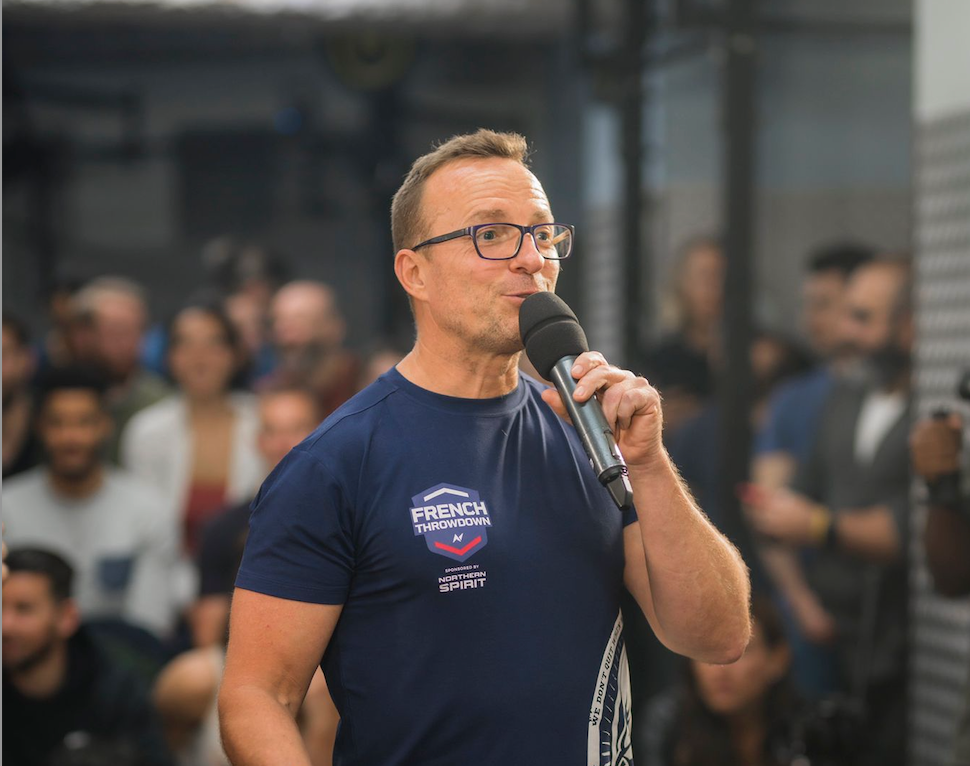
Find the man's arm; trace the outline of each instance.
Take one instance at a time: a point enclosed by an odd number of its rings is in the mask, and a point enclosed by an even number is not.
[[[879,563],[891,563],[901,555],[901,546],[895,514],[887,504],[855,509],[843,509],[837,514],[801,494],[785,489],[774,489],[748,485],[744,498],[749,507],[748,518],[759,533],[791,546],[819,546],[831,541],[841,548],[859,557]]]
[[[578,382],[575,399],[583,402],[598,393],[603,410],[628,465],[635,498],[639,498],[639,522],[628,526],[624,533],[625,581],[660,640],[672,650],[705,662],[730,663],[740,658],[750,637],[749,600],[750,587],[747,570],[737,551],[713,526],[695,504],[662,445],[662,413],[659,393],[644,379],[610,365],[597,352],[587,352],[579,356],[571,372]],[[563,418],[567,414],[557,391],[549,388],[542,397]]]
[[[757,551],[767,573],[790,608],[803,634],[812,642],[823,644],[834,639],[836,628],[835,622],[822,605],[818,597],[809,586],[794,549],[759,536]],[[797,463],[793,455],[779,448],[757,454],[752,463],[752,476],[755,484],[772,488],[780,488],[789,485],[796,473]]]
[[[295,719],[316,669],[329,642],[343,606],[291,601],[237,588],[233,598],[225,672],[219,696],[220,727],[224,748],[234,766],[310,766],[310,760]]]
[[[970,594],[970,498],[963,496],[952,497],[948,501],[937,497],[931,491],[924,540],[927,563],[937,591],[945,596],[956,597]],[[930,483],[949,477],[955,477],[954,485],[959,489],[963,420],[952,412],[946,417],[921,420],[914,428],[910,440],[914,471],[918,476]]]

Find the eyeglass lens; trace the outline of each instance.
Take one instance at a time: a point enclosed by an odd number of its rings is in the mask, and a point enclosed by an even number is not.
[[[517,253],[524,234],[519,228],[506,224],[495,224],[478,229],[474,240],[482,257],[488,259],[510,259]],[[549,259],[560,259],[568,256],[571,248],[571,231],[565,225],[549,224],[534,227],[533,232],[536,247],[542,256]]]

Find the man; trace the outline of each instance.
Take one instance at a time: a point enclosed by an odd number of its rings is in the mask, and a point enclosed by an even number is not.
[[[757,435],[752,473],[755,482],[770,487],[789,486],[798,466],[808,457],[823,406],[837,379],[846,375],[854,359],[853,348],[842,339],[847,283],[854,271],[874,258],[874,252],[867,246],[849,242],[822,247],[809,257],[802,294],[803,327],[811,348],[820,362],[816,368],[781,387],[770,403],[766,422]],[[835,624],[806,582],[798,559],[790,549],[767,542],[760,551],[765,568],[784,600],[789,618],[797,628],[791,637],[794,675],[801,693],[811,696],[821,696],[833,690],[832,659],[826,647],[835,637]]]
[[[392,370],[342,408],[277,466],[258,494],[233,602],[229,649],[220,700],[223,740],[233,764],[308,764],[293,718],[320,657],[341,718],[334,763],[383,764],[630,763],[629,686],[618,601],[624,584],[631,589],[661,640],[672,649],[708,662],[732,662],[741,655],[749,637],[748,582],[743,562],[691,501],[662,447],[660,398],[647,382],[610,365],[597,353],[582,354],[573,369],[580,402],[598,393],[630,469],[639,514],[620,514],[593,475],[557,392],[518,376],[518,310],[527,295],[556,288],[560,259],[571,252],[571,228],[555,224],[546,194],[525,163],[526,142],[518,135],[482,131],[452,139],[415,162],[391,206],[396,275],[412,304],[418,336],[410,353]]]
[[[2,656],[4,713],[3,762],[23,766],[44,766],[58,761],[83,743],[101,746],[104,752],[127,753],[135,757],[131,762],[150,766],[170,764],[161,729],[144,688],[135,674],[112,663],[80,623],[80,611],[71,596],[72,569],[60,556],[42,549],[16,549],[6,558],[10,572],[3,586]]]
[[[909,269],[904,263],[886,259],[859,266],[848,285],[846,338],[865,361],[866,384],[838,384],[827,399],[809,457],[793,483],[794,491],[757,485],[749,490],[750,517],[757,531],[793,548],[806,547],[815,550],[806,572],[808,585],[833,621],[842,689],[866,702],[868,723],[860,734],[868,744],[862,763],[902,764],[905,717],[906,568],[904,554],[908,529],[909,459],[907,444],[909,401],[909,356],[914,338],[909,296]]]
[[[39,448],[33,427],[33,407],[29,384],[35,365],[31,352],[26,326],[18,319],[4,310],[2,318],[2,473],[3,480],[36,466],[39,458]]]
[[[227,509],[209,523],[203,532],[198,561],[200,576],[200,596],[195,608],[193,623],[194,641],[197,646],[208,646],[223,643],[227,629],[231,593],[249,529],[250,501]],[[259,431],[257,439],[258,450],[268,468],[274,467],[319,424],[320,420],[316,399],[308,391],[297,389],[283,389],[263,392],[259,396]]]
[[[80,368],[51,371],[41,387],[38,405],[38,432],[45,454],[44,464],[4,483],[3,496],[7,541],[13,545],[38,545],[58,553],[71,563],[78,577],[76,597],[84,618],[123,619],[163,636],[171,629],[174,617],[169,581],[176,558],[176,524],[163,501],[154,491],[123,472],[108,468],[100,458],[111,432],[111,420],[106,410],[103,381],[91,372]]]
[[[273,298],[271,309],[272,336],[278,359],[278,369],[257,383],[257,388],[301,387],[314,391],[323,415],[327,416],[355,393],[360,364],[356,356],[343,348],[346,331],[346,323],[339,309],[334,291],[324,283],[309,281],[295,281],[284,285]]]
[[[99,364],[110,378],[111,387],[108,393],[109,406],[115,427],[109,442],[109,459],[118,464],[120,436],[126,424],[136,413],[160,400],[171,393],[169,386],[158,376],[143,368],[141,363],[142,341],[148,322],[147,300],[142,289],[137,283],[123,277],[102,277],[93,281],[79,291],[75,299],[77,310],[92,317],[95,334],[97,358]]]

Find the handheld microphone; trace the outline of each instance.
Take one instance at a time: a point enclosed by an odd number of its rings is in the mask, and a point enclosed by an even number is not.
[[[590,464],[600,483],[608,490],[618,508],[625,510],[632,506],[633,492],[625,462],[616,444],[614,435],[604,416],[601,405],[595,396],[584,402],[577,402],[573,397],[577,383],[570,372],[576,357],[589,349],[586,336],[574,313],[562,299],[550,292],[540,292],[526,298],[520,308],[519,320],[520,334],[530,361],[543,378],[553,381],[560,394],[589,458]]]

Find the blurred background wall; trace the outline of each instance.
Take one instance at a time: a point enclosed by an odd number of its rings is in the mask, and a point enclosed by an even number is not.
[[[952,409],[956,382],[970,359],[970,134],[970,52],[965,33],[970,27],[970,5],[954,0],[920,0],[916,4],[915,88],[914,111],[915,135],[914,203],[918,328],[916,388],[921,415],[927,416],[940,405]],[[914,764],[946,764],[958,714],[965,702],[970,654],[970,604],[967,599],[945,599],[934,594],[919,539],[926,522],[925,498],[917,486],[912,576],[912,606],[914,617],[914,648],[911,661],[911,759]]]

